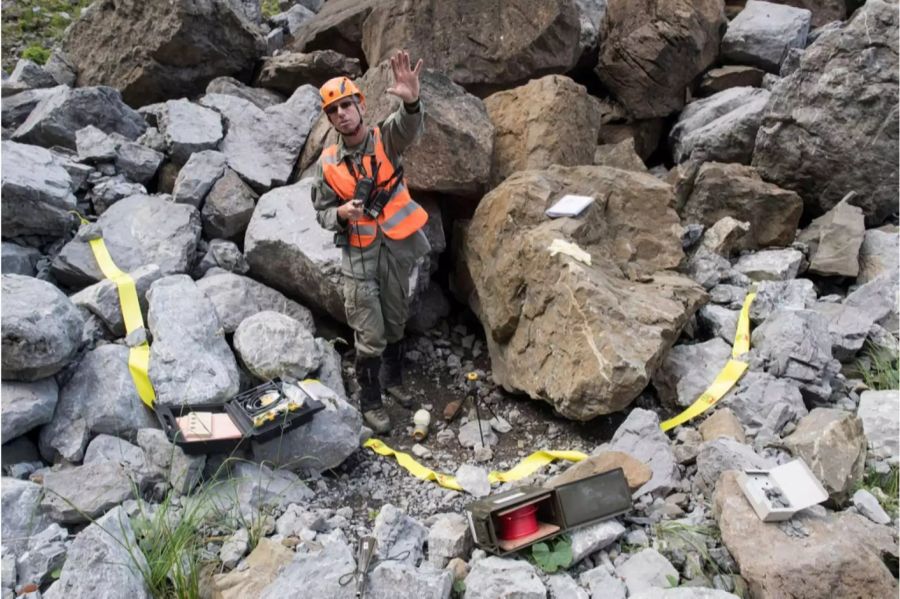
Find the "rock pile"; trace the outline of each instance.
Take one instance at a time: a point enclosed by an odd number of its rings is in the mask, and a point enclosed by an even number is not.
[[[23,60],[2,84],[2,596],[54,597],[155,597],[142,551],[166,522],[191,527],[189,543],[165,587],[189,561],[217,564],[198,586],[218,597],[283,597],[287,588],[315,597],[354,597],[359,539],[372,535],[379,547],[366,581],[370,597],[586,597],[674,598],[892,596],[897,592],[897,498],[886,494],[898,472],[898,140],[898,17],[895,2],[870,0],[849,15],[845,1],[501,1],[303,0],[243,0],[99,1],[83,12],[45,67]],[[318,106],[317,85],[340,73],[359,79],[373,124],[397,109],[387,57],[401,46],[423,60],[424,136],[404,157],[409,187],[431,216],[426,232],[432,247],[415,280],[406,356],[433,424],[429,437],[414,445],[402,423],[389,442],[437,471],[456,475],[462,494],[414,478],[394,462],[359,449],[369,434],[344,381],[352,381],[339,252],[315,218],[308,175],[321,150],[337,138]],[[617,467],[624,469],[635,507],[625,515],[570,531],[567,571],[475,548],[463,510],[470,498],[528,483],[558,486]],[[320,379],[324,409],[311,422],[270,440],[249,442],[232,454],[191,455],[172,443],[133,385],[129,349],[147,341],[157,403],[174,408],[219,402],[274,377]],[[762,523],[739,490],[736,470],[771,468],[796,458],[805,461],[830,498],[782,523]],[[708,413],[666,434],[659,423],[695,402],[731,357],[742,307],[752,292],[747,372]],[[573,468],[562,462],[492,490],[488,471],[510,469],[533,449],[581,450],[590,457]],[[117,287],[99,268],[93,249],[101,237],[115,265],[133,279],[144,326],[127,334]],[[550,219],[544,211],[567,193],[594,197],[578,217]]]

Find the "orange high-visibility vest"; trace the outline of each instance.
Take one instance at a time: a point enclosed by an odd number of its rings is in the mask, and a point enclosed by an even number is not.
[[[376,220],[365,216],[349,224],[350,244],[357,247],[365,247],[374,242],[379,226],[387,237],[398,240],[408,237],[423,227],[428,219],[427,212],[412,199],[406,186],[405,180],[401,180]],[[324,180],[344,203],[353,199],[357,181],[363,174],[351,172],[346,163],[337,158],[338,146],[334,144],[324,149],[320,158]],[[387,156],[383,145],[379,127],[373,127],[375,158],[378,164],[377,177],[377,187],[381,188],[393,178],[394,168]],[[368,178],[373,176],[372,160],[363,158],[361,166]]]

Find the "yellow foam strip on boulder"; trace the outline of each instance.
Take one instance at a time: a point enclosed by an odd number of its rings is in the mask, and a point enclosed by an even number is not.
[[[114,263],[102,238],[97,238],[89,241],[92,252],[102,273],[116,284],[126,331],[128,334],[144,326],[143,320],[134,280],[126,273],[120,270]],[[150,347],[146,341],[140,345],[130,348],[128,364],[132,378],[139,396],[144,403],[152,409],[156,398],[154,389],[148,375],[149,365]],[[83,224],[88,224],[86,220],[78,215]]]
[[[676,416],[661,423],[661,430],[667,431],[692,419],[704,412],[719,401],[722,397],[728,393],[741,377],[748,367],[747,363],[737,359],[749,350],[750,340],[749,309],[756,295],[755,291],[751,290],[745,298],[740,314],[732,351],[732,358],[718,374],[711,385],[707,388],[693,404]]]
[[[493,471],[489,473],[488,478],[491,483],[509,482],[521,479],[530,475],[540,468],[558,459],[577,462],[587,458],[586,454],[576,451],[564,451],[542,450],[533,453],[522,460],[513,468],[505,472]],[[364,447],[368,448],[380,455],[387,457],[393,456],[399,465],[419,479],[433,481],[446,488],[462,492],[462,488],[453,476],[436,472],[422,465],[408,454],[394,450],[378,439],[371,438],[364,443]]]

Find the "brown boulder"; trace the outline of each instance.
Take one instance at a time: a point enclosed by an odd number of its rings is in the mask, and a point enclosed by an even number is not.
[[[303,22],[294,33],[292,41],[285,47],[286,51],[309,53],[316,50],[333,50],[345,56],[363,61],[365,57],[362,48],[362,25],[375,6],[385,0],[328,0],[316,16]]]
[[[565,417],[584,420],[623,409],[642,391],[686,322],[706,298],[702,289],[687,278],[669,271],[684,259],[672,188],[651,175],[606,167],[590,166],[567,167],[553,166],[546,170],[516,172],[482,199],[468,228],[463,258],[476,288],[472,303],[487,333],[494,377],[504,388],[550,402]],[[566,193],[592,195],[597,199],[579,218],[548,219],[543,211]],[[581,251],[591,256],[589,265],[577,257]],[[561,247],[560,253],[550,252],[551,246]]]
[[[845,512],[839,514],[829,513],[822,517],[803,512],[792,519],[792,523],[805,529],[807,536],[788,535],[781,523],[763,523],[757,516],[737,484],[736,471],[726,471],[719,479],[713,499],[713,507],[724,544],[739,566],[741,576],[749,583],[751,596],[757,599],[818,599],[822,597],[858,598],[897,597],[897,582],[882,561],[882,552],[896,553],[896,540],[890,527],[877,525],[856,514]]]
[[[614,144],[599,145],[594,151],[593,165],[606,166],[639,172],[648,172],[647,167],[635,151],[635,141],[633,137],[628,137],[622,141]]]
[[[752,249],[774,246],[787,247],[793,242],[802,212],[803,202],[795,192],[785,190],[763,180],[755,168],[740,164],[708,162],[700,166],[685,204],[678,210],[683,222],[711,226],[721,219],[729,216],[737,220],[750,223],[750,230],[743,238],[740,249]]]
[[[347,57],[331,50],[321,50],[308,53],[288,52],[265,58],[260,72],[255,82],[256,86],[272,89],[290,95],[303,84],[309,84],[319,87],[330,78],[338,76],[347,76],[354,79],[362,74],[359,60]]]
[[[547,484],[554,487],[619,468],[623,469],[630,490],[634,492],[650,480],[653,473],[650,467],[627,453],[616,451],[605,451],[595,456],[591,456],[575,464],[560,474],[550,479]]]
[[[414,3],[403,0],[386,0],[375,7],[363,24],[363,46],[368,64],[378,64],[399,49],[408,49],[413,58],[423,58],[426,67],[445,73],[455,82],[480,95],[522,83],[545,74],[567,72],[575,66],[579,53],[580,24],[578,11],[573,0],[550,2],[543,0],[418,0]]]
[[[684,107],[686,87],[716,60],[720,41],[726,27],[723,0],[610,0],[604,21],[598,63],[594,70],[600,79],[633,117],[641,119],[666,116]]]
[[[600,102],[588,94],[585,88],[566,76],[548,75],[511,90],[496,93],[485,99],[484,103],[494,127],[494,140],[491,173],[491,185],[497,185],[513,172],[536,168],[545,168],[552,164],[574,166],[592,163],[601,121]]]
[[[411,189],[467,196],[476,196],[482,193],[488,180],[493,139],[493,128],[482,101],[451,81],[446,76],[429,69],[422,69],[420,93],[425,113],[425,123],[422,137],[403,154],[404,170]],[[378,123],[399,107],[399,100],[385,91],[392,81],[389,63],[385,62],[369,71],[357,82],[366,98],[366,122]],[[314,124],[300,158],[300,171],[304,170],[316,161],[324,147],[337,142],[337,135],[323,113]]]
[[[174,98],[196,95],[203,92],[207,84],[218,75],[249,75],[256,60],[264,52],[265,44],[258,27],[236,12],[230,3],[222,0],[199,2],[188,0],[100,0],[82,12],[82,16],[69,27],[63,42],[64,51],[77,72],[77,86],[107,85],[119,89],[126,103],[135,107]]]

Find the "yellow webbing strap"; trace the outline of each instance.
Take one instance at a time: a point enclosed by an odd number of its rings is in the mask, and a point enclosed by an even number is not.
[[[488,476],[490,483],[507,482],[518,480],[528,476],[540,468],[558,459],[562,459],[574,462],[580,461],[588,457],[585,453],[574,451],[540,450],[533,453],[522,460],[513,468],[505,472],[491,471]],[[400,466],[419,479],[433,481],[446,488],[462,492],[462,488],[453,476],[436,472],[422,465],[408,454],[394,450],[378,439],[371,438],[364,443],[364,447],[369,448],[380,455],[388,457],[394,456]]]
[[[740,314],[732,351],[732,357],[718,374],[711,385],[707,388],[693,404],[676,416],[661,423],[662,430],[667,431],[688,421],[699,415],[718,402],[722,397],[728,393],[745,372],[748,367],[747,363],[737,359],[749,350],[750,340],[749,309],[756,295],[755,290],[751,290],[745,298]]]
[[[144,326],[143,320],[134,280],[126,273],[120,270],[114,263],[102,238],[98,238],[88,241],[101,272],[116,284],[127,335]],[[130,372],[138,394],[143,402],[152,409],[156,398],[154,389],[148,375],[150,351],[149,343],[145,342],[140,345],[130,348],[128,364]],[[78,215],[82,224],[88,224],[87,220]]]

